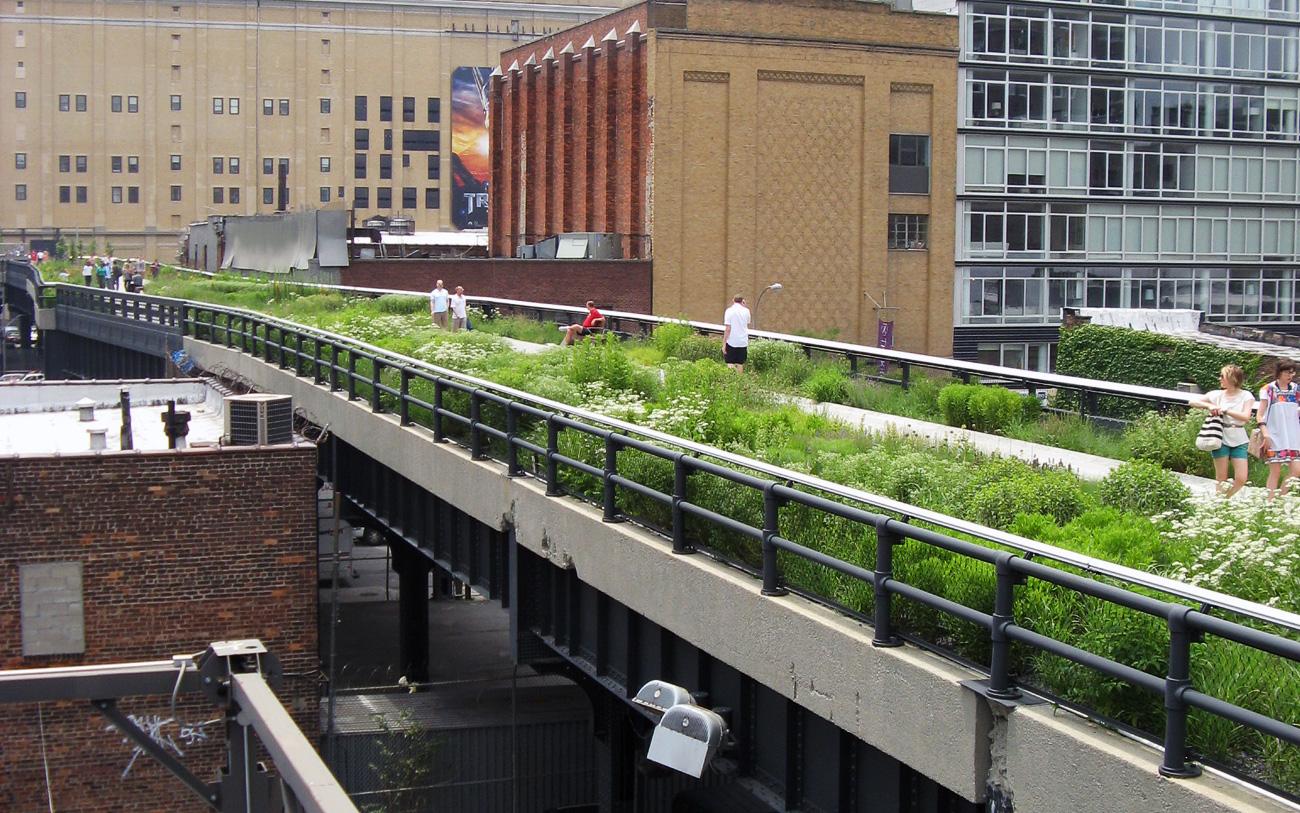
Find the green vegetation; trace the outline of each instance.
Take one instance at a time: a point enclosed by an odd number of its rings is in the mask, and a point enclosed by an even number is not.
[[[1102,484],[1082,483],[1067,472],[981,455],[965,446],[931,445],[897,435],[867,436],[780,401],[779,394],[801,391],[930,419],[961,407],[967,419],[1014,437],[1032,432],[1049,441],[1056,430],[1079,439],[1097,431],[1070,417],[1038,419],[1023,398],[989,387],[954,388],[921,376],[907,392],[849,379],[839,364],[811,361],[793,346],[755,341],[749,356],[753,374],[737,375],[722,366],[719,342],[666,325],[646,342],[619,342],[608,336],[535,354],[512,353],[485,318],[474,332],[451,334],[431,326],[420,297],[350,300],[308,289],[223,279],[210,282],[166,276],[150,291],[247,307],[358,338],[425,361],[954,516],[964,517],[1079,553],[1213,587],[1292,611],[1300,610],[1300,537],[1292,530],[1300,516],[1300,497],[1269,505],[1258,499],[1193,498],[1152,463],[1123,466]],[[1168,639],[1164,621],[1033,581],[1017,588],[1016,618],[1038,632],[1158,676],[1165,675]],[[1276,719],[1292,720],[1300,686],[1300,667],[1213,639],[1194,648],[1193,682],[1198,688]],[[1165,716],[1160,699],[1060,659],[1016,646],[1012,656],[1019,679],[1148,731],[1161,732]],[[1200,752],[1245,767],[1283,788],[1300,792],[1300,750],[1197,712],[1191,718],[1191,744]],[[908,584],[985,612],[993,609],[993,568],[922,544],[906,543],[896,550],[895,574]],[[874,531],[792,504],[780,511],[780,527],[785,537],[869,569],[874,566]],[[988,632],[901,599],[894,606],[900,627],[982,663],[988,659]],[[1135,423],[1124,435],[1086,441],[1162,462],[1192,445],[1186,433],[1196,418],[1151,415]],[[871,588],[806,560],[781,556],[787,582],[865,615],[874,609]],[[712,477],[695,475],[688,484],[688,500],[754,526],[762,525],[762,495]],[[742,563],[758,564],[758,545],[714,525],[691,520],[687,529],[696,542]],[[618,455],[619,474],[663,492],[672,489],[672,464],[628,449]],[[670,523],[667,507],[621,488],[619,509],[655,527]],[[600,466],[605,451],[599,439],[566,431],[559,436],[562,454]],[[601,483],[566,466],[560,478],[569,492],[596,500]],[[545,426],[521,420],[520,430],[535,443],[545,443]],[[450,409],[466,410],[463,395],[448,392],[443,401]],[[432,388],[418,381],[412,393],[430,401]],[[484,407],[484,420],[500,421],[499,411]],[[540,462],[522,455],[524,467],[536,470]]]

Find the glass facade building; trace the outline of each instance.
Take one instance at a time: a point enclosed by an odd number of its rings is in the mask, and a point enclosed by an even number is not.
[[[954,355],[1045,369],[1050,363],[1061,307],[1189,308],[1203,311],[1209,321],[1300,332],[1300,23],[1300,0],[1128,0],[1124,3],[960,1],[961,35]]]

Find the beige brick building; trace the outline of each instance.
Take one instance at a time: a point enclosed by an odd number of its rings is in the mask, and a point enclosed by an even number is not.
[[[501,50],[608,12],[616,3],[570,0],[560,3],[475,1],[203,0],[0,0],[0,242],[27,242],[59,236],[111,244],[117,254],[169,257],[186,225],[209,215],[266,213],[278,209],[280,166],[286,165],[287,208],[357,205],[358,218],[373,214],[413,216],[418,230],[453,229],[449,203],[452,184],[450,77],[456,67],[494,66]]]

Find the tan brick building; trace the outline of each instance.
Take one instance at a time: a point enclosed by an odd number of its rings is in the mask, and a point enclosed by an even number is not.
[[[110,3],[85,0],[0,0],[0,243],[64,236],[111,245],[118,254],[170,257],[185,225],[212,214],[251,214],[272,212],[279,206],[279,167],[287,161],[288,208],[358,204],[358,215],[412,215],[419,230],[452,229],[449,203],[452,186],[450,76],[457,67],[494,66],[502,49],[609,11],[616,3],[570,0],[562,3],[304,0],[260,3],[255,0],[148,0]]]
[[[506,257],[539,237],[569,231],[617,232],[626,255],[652,256],[654,312],[717,321],[734,292],[755,299],[764,286],[780,281],[783,292],[767,296],[757,317],[762,327],[875,343],[878,317],[894,318],[896,347],[948,355],[952,346],[957,20],[946,15],[897,11],[886,4],[831,0],[691,0],[683,4],[650,1],[504,53],[492,107],[494,205],[490,228],[492,253]]]

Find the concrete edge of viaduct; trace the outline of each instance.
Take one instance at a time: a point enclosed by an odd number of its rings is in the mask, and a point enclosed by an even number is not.
[[[758,580],[705,556],[674,556],[666,540],[628,523],[602,523],[599,509],[574,500],[547,498],[537,480],[507,478],[501,465],[470,460],[464,448],[432,442],[431,433],[420,427],[401,427],[395,415],[374,415],[367,407],[242,353],[186,338],[185,349],[202,369],[228,369],[254,383],[259,390],[292,395],[297,406],[345,440],[483,523],[499,529],[513,527],[518,543],[561,567],[574,567],[581,580],[760,682],[973,802],[984,800],[990,787],[999,788],[1021,810],[1241,813],[1245,811],[1294,811],[1294,807],[1209,772],[1193,780],[1169,780],[1158,775],[1159,751],[1049,705],[1007,707],[991,702],[961,683],[981,676],[933,654],[908,646],[888,650],[872,647],[869,627],[799,597],[762,597]]]

